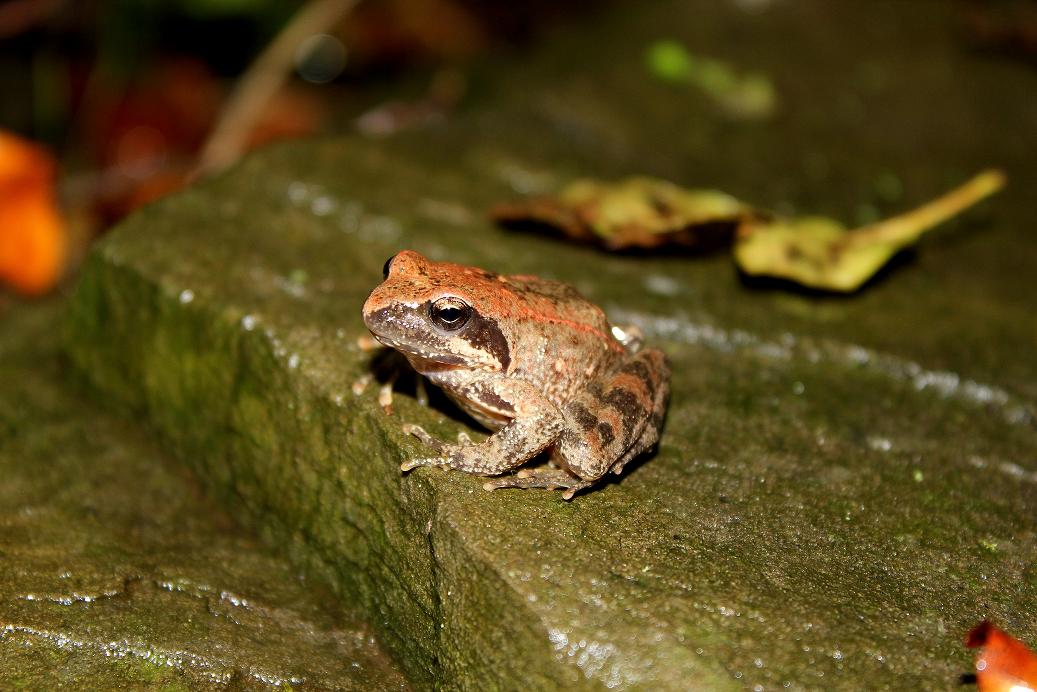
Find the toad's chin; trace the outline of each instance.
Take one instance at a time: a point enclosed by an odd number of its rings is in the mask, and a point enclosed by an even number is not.
[[[458,356],[454,354],[441,354],[422,350],[418,347],[400,343],[387,336],[376,334],[372,332],[372,336],[380,343],[399,352],[407,358],[416,371],[424,373],[452,370],[464,365],[464,361]]]

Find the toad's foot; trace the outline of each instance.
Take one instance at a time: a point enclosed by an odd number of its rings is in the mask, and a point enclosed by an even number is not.
[[[387,416],[392,414],[393,392],[394,385],[398,375],[394,373],[387,381],[379,386],[378,403]],[[352,383],[352,390],[355,396],[363,395],[369,385],[374,381],[375,377],[373,373],[365,373]]]
[[[418,438],[424,444],[439,453],[445,453],[449,445],[432,436],[420,426],[408,423],[403,425],[401,429],[404,434],[412,435]]]
[[[378,352],[370,365],[371,371],[363,374],[352,383],[352,390],[355,396],[363,395],[367,388],[376,380],[382,380],[378,390],[378,403],[387,415],[392,415],[395,384],[402,374],[412,374],[415,378],[415,397],[419,405],[428,407],[428,394],[424,377],[414,371],[402,358],[400,354],[385,347],[369,335],[358,337],[356,345],[364,353]]]
[[[428,433],[422,427],[412,424],[404,424],[401,428],[402,432],[416,437],[426,445],[441,453],[445,453],[451,446],[439,440]],[[476,444],[464,430],[458,432],[457,437],[457,442],[458,446],[465,447]]]
[[[570,501],[576,493],[594,485],[596,481],[583,480],[561,469],[544,467],[532,469],[524,469],[513,475],[493,479],[483,484],[485,490],[492,490],[504,488],[516,488],[527,489],[531,488],[564,489],[563,498]]]
[[[406,472],[418,467],[431,466],[446,466],[449,445],[433,437],[419,426],[411,424],[403,424],[402,431],[406,434],[412,435],[418,438],[422,443],[431,448],[441,456],[424,458],[410,459],[401,463],[400,467],[402,471]]]
[[[416,373],[415,392],[416,401],[421,406],[426,408],[429,404],[429,399],[426,384],[426,378],[420,374]]]
[[[378,402],[386,415],[392,415],[393,389],[397,376],[394,374],[390,379],[379,388]]]
[[[374,379],[374,373],[365,373],[352,383],[352,390],[355,396],[360,396],[366,391],[366,389]]]
[[[460,431],[457,436],[458,445],[451,445],[443,442],[432,436],[420,426],[405,423],[402,427],[403,432],[417,437],[422,443],[431,448],[440,456],[436,457],[413,459],[401,463],[401,470],[407,471],[424,466],[439,466],[445,468],[451,466],[450,459],[459,455],[461,449],[473,446],[474,442],[465,431]]]
[[[438,467],[445,470],[449,468],[449,464],[447,459],[443,457],[427,457],[421,458],[410,459],[401,463],[400,466],[401,471],[408,472],[416,468],[423,467]]]

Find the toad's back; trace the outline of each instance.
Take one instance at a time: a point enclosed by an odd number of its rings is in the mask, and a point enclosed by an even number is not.
[[[588,380],[613,368],[625,352],[625,347],[611,334],[611,327],[603,311],[583,297],[571,285],[530,276],[501,276],[496,279],[502,284],[500,317],[511,337],[512,363],[508,370],[510,375],[533,382],[551,399],[559,404],[570,399]]]
[[[569,332],[575,339],[614,343],[618,345],[611,333],[609,324],[602,310],[579,294],[571,285],[532,276],[516,275],[497,277],[504,289],[501,293],[502,313],[519,320],[539,325],[558,334]]]

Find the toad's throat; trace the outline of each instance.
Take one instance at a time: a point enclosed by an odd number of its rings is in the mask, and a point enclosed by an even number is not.
[[[433,372],[440,372],[454,370],[464,367],[472,368],[472,364],[468,362],[462,357],[456,354],[441,353],[423,350],[418,346],[401,343],[389,337],[377,334],[371,333],[379,343],[396,350],[403,354],[415,369],[419,372],[427,374]]]

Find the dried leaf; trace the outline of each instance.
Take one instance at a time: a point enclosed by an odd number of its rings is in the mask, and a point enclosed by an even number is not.
[[[24,294],[41,294],[52,288],[59,278],[64,267],[67,248],[66,230],[58,212],[54,193],[55,177],[55,165],[49,154],[35,145],[11,134],[0,131],[0,279]]]
[[[926,231],[1000,189],[1006,181],[1002,172],[990,169],[943,196],[905,214],[852,230],[827,217],[773,218],[724,193],[713,190],[687,190],[666,181],[648,177],[633,177],[612,183],[589,179],[574,181],[553,197],[542,197],[496,206],[491,215],[505,225],[539,224],[558,230],[571,239],[602,245],[610,250],[657,248],[664,245],[700,248],[731,237],[729,231],[737,228],[734,252],[736,263],[746,274],[779,277],[813,288],[837,292],[851,292],[859,288],[903,248],[915,242]]]
[[[632,248],[653,248],[668,244],[696,247],[718,224],[733,228],[753,213],[749,207],[731,196],[715,190],[688,190],[664,180],[647,177],[634,177],[612,183],[588,179],[578,180],[566,186],[557,197],[542,197],[516,203],[499,205],[491,212],[494,218],[505,224],[532,222],[556,228],[570,238],[581,241],[599,243],[612,250]]]
[[[979,692],[1034,692],[1037,688],[1037,656],[1020,641],[985,620],[971,630],[966,641],[967,646],[971,648],[979,648],[975,663],[976,676]]]
[[[1005,184],[1005,175],[999,171],[988,170],[941,197],[904,214],[857,229],[848,230],[837,221],[823,217],[805,217],[793,219],[765,219],[761,217],[747,217],[738,230],[734,253],[736,264],[747,274],[784,278],[812,288],[840,292],[853,292],[868,280],[900,250],[916,242],[923,233],[1000,189]]]

